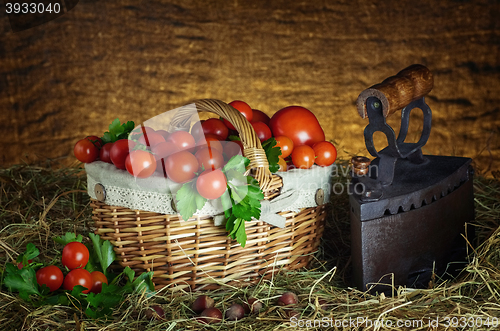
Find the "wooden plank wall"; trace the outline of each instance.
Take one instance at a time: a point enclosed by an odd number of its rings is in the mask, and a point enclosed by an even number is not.
[[[433,71],[436,85],[427,100],[433,112],[433,130],[425,153],[473,157],[480,171],[487,172],[500,167],[500,4],[497,0],[391,1],[342,0],[306,1],[222,1],[208,0],[98,1],[82,0],[69,13],[49,23],[13,34],[3,9],[0,17],[0,166],[49,158],[65,163],[73,163],[72,148],[77,140],[87,135],[103,133],[114,118],[139,122],[198,98],[241,99],[270,114],[287,105],[300,104],[315,112],[330,139],[334,140],[343,156],[365,153],[362,128],[368,123],[358,117],[354,103],[360,92],[412,63],[422,63]],[[412,118],[411,138],[417,140],[422,126],[417,115]],[[394,117],[389,122],[397,127],[398,118]]]

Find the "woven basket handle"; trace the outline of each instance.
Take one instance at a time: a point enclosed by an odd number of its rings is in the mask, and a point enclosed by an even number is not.
[[[272,180],[272,174],[269,169],[269,164],[265,152],[262,147],[260,140],[257,136],[250,122],[237,110],[231,106],[219,100],[213,99],[202,99],[194,102],[198,111],[201,111],[213,113],[229,121],[239,133],[244,150],[242,154],[250,160],[246,175],[251,171],[255,178],[259,183],[260,187],[263,192],[267,191]],[[190,118],[193,114],[193,110],[188,108],[180,108],[170,124],[171,128],[177,129],[182,128],[189,128]]]

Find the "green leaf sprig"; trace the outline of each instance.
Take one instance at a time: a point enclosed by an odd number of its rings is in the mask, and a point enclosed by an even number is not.
[[[279,157],[282,153],[280,148],[275,146],[278,144],[273,136],[262,143],[262,146],[266,154],[269,164],[269,170],[273,173],[277,172],[279,170],[279,166],[278,161],[279,161]]]
[[[227,181],[227,189],[220,198],[224,211],[224,215],[226,219],[226,228],[230,237],[240,243],[242,247],[245,247],[247,239],[245,228],[245,221],[250,221],[254,218],[259,220],[261,204],[260,201],[264,196],[256,180],[250,176],[244,176],[245,171],[250,162],[249,158],[237,155],[232,157],[222,169]],[[196,179],[184,184],[179,190],[176,195],[177,205],[178,210],[184,220],[191,218],[196,211],[202,209],[207,200],[199,195],[196,189]]]
[[[111,279],[108,271],[109,267],[116,257],[110,242],[102,239],[97,235],[90,232],[89,236],[93,244],[89,249],[95,270],[101,269],[108,279],[109,285],[103,283],[101,292],[84,294],[85,288],[79,285],[74,287],[73,291],[68,291],[60,289],[54,292],[50,292],[48,287],[38,285],[36,278],[36,270],[44,264],[37,262],[27,263],[39,255],[39,251],[31,242],[27,245],[26,252],[17,258],[17,262],[23,262],[22,270],[12,263],[6,263],[2,285],[12,292],[18,292],[22,299],[36,306],[49,305],[63,305],[77,308],[84,312],[89,317],[95,319],[109,317],[113,314],[113,308],[117,307],[125,298],[127,294],[150,295],[154,294],[154,285],[152,281],[153,272],[142,273],[135,279],[135,273],[130,267],[126,267],[122,272]],[[63,245],[73,241],[80,241],[84,238],[71,232],[53,239]]]
[[[109,126],[109,131],[106,131],[101,139],[104,145],[105,144],[110,142],[114,142],[121,139],[127,139],[130,133],[134,128],[136,126],[132,120],[122,124],[117,117]]]

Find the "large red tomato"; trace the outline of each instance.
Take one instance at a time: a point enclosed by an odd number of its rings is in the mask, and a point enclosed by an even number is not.
[[[325,141],[325,134],[316,117],[312,112],[305,108],[300,106],[289,106],[280,110],[273,115],[269,123],[273,136],[287,136],[293,141],[294,147],[305,145],[312,146],[315,142]]]

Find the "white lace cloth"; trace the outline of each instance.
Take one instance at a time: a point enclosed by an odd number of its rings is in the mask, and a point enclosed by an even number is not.
[[[135,178],[126,171],[118,169],[112,164],[96,161],[86,165],[88,192],[91,198],[97,199],[95,192],[95,185],[100,184],[105,188],[105,204],[124,207],[135,210],[142,210],[166,214],[177,214],[173,207],[173,196],[182,185],[156,175],[143,179]],[[315,165],[309,169],[293,169],[277,174],[284,180],[280,195],[269,201],[262,201],[261,212],[261,220],[280,227],[284,227],[285,219],[275,213],[285,211],[299,212],[302,208],[317,207],[315,198],[317,191],[321,188],[324,193],[324,201],[329,202],[333,165],[326,167],[319,167]],[[201,210],[197,210],[195,215],[219,215],[224,212],[219,200],[209,200]],[[219,216],[216,220],[216,224],[223,223],[223,218]]]

